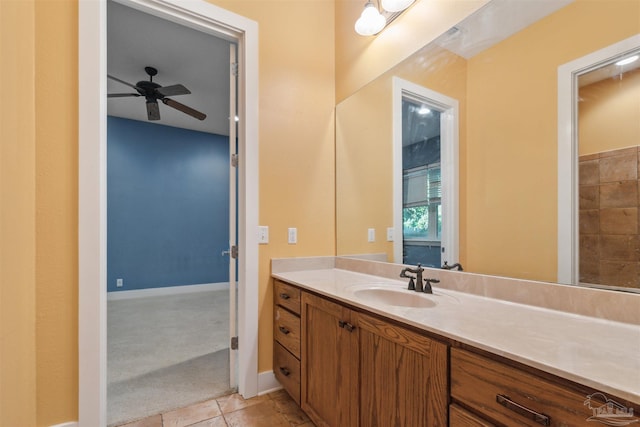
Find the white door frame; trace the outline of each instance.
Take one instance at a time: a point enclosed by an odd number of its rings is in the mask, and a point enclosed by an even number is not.
[[[402,213],[403,181],[402,152],[402,100],[405,93],[424,98],[427,103],[441,113],[441,144],[442,206],[443,222],[441,245],[445,248],[445,254],[440,257],[451,264],[459,262],[459,133],[458,129],[459,117],[459,102],[454,99],[419,85],[397,77],[393,77],[392,85],[393,137],[393,204],[394,242],[393,246],[394,262],[403,264],[403,236]]]
[[[81,426],[106,426],[106,147],[106,37],[106,0],[79,0],[79,45],[79,163],[78,167],[79,193],[79,261],[78,293],[79,317],[79,421]],[[128,6],[238,43],[239,77],[238,107],[239,123],[238,133],[240,170],[238,190],[239,228],[238,326],[240,347],[238,377],[239,392],[246,398],[254,396],[258,393],[258,320],[258,246],[257,239],[258,207],[258,23],[201,0],[117,0]]]
[[[557,238],[558,252],[557,279],[558,283],[578,285],[579,281],[579,231],[578,206],[579,201],[578,186],[579,182],[578,155],[578,82],[579,76],[614,61],[618,57],[636,50],[640,47],[640,34],[638,34],[569,62],[558,67],[558,223]]]

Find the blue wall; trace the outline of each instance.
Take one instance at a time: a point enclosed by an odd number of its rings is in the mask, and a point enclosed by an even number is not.
[[[229,159],[228,137],[109,116],[108,121],[107,188],[108,217],[107,222],[107,269],[108,291],[115,291],[219,282],[228,282],[228,257],[220,254],[228,248],[229,200]],[[124,286],[116,289],[116,278],[123,278]]]

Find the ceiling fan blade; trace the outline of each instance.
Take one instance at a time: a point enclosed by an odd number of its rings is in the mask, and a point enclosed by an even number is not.
[[[177,85],[166,86],[157,88],[158,93],[159,93],[164,96],[174,96],[179,95],[190,94],[191,92],[184,86],[180,84],[175,84]]]
[[[112,94],[107,94],[108,98],[125,97],[137,97],[141,96],[140,94],[136,93],[116,93]]]
[[[157,101],[147,101],[146,105],[147,109],[148,120],[160,120],[160,116],[159,107]]]
[[[199,120],[203,120],[206,118],[206,114],[205,114],[185,105],[171,99],[167,98],[163,98],[162,101],[164,104],[169,106],[191,116]]]
[[[107,77],[113,80],[121,83],[128,86],[133,88],[137,90],[137,87],[134,85],[125,81],[115,77],[111,75],[107,75]]]

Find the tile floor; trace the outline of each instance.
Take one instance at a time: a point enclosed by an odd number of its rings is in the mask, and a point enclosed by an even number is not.
[[[283,389],[275,392],[246,400],[237,394],[221,397],[157,415],[123,425],[119,427],[295,427],[313,427],[315,426]]]

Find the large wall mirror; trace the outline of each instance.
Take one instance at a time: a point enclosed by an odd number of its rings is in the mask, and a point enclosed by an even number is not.
[[[403,237],[397,226],[399,212],[394,213],[394,180],[398,179],[394,171],[393,80],[399,78],[458,101],[458,192],[457,257],[443,260],[462,263],[466,271],[524,279],[640,290],[638,148],[640,141],[640,98],[636,84],[640,73],[635,65],[617,66],[610,60],[592,64],[590,82],[575,74],[576,118],[569,120],[576,126],[576,150],[570,162],[580,163],[580,182],[575,181],[575,220],[569,225],[577,231],[563,229],[565,222],[560,217],[559,180],[565,179],[558,171],[559,100],[558,72],[560,66],[640,34],[640,2],[619,0],[603,1],[575,0],[535,1],[521,0],[493,0],[484,7],[336,106],[337,255],[384,254],[390,262],[403,262],[396,248]],[[557,245],[566,233],[582,268],[575,279],[564,277],[558,270],[564,259]],[[612,92],[626,93],[627,105],[622,111],[611,109]],[[596,162],[599,174],[629,166],[624,174],[595,179]],[[594,70],[614,64],[612,75]],[[376,240],[371,242],[370,228],[376,229]],[[612,116],[626,124],[613,126]],[[429,171],[432,166],[411,165]],[[578,236],[580,229],[591,233]]]

